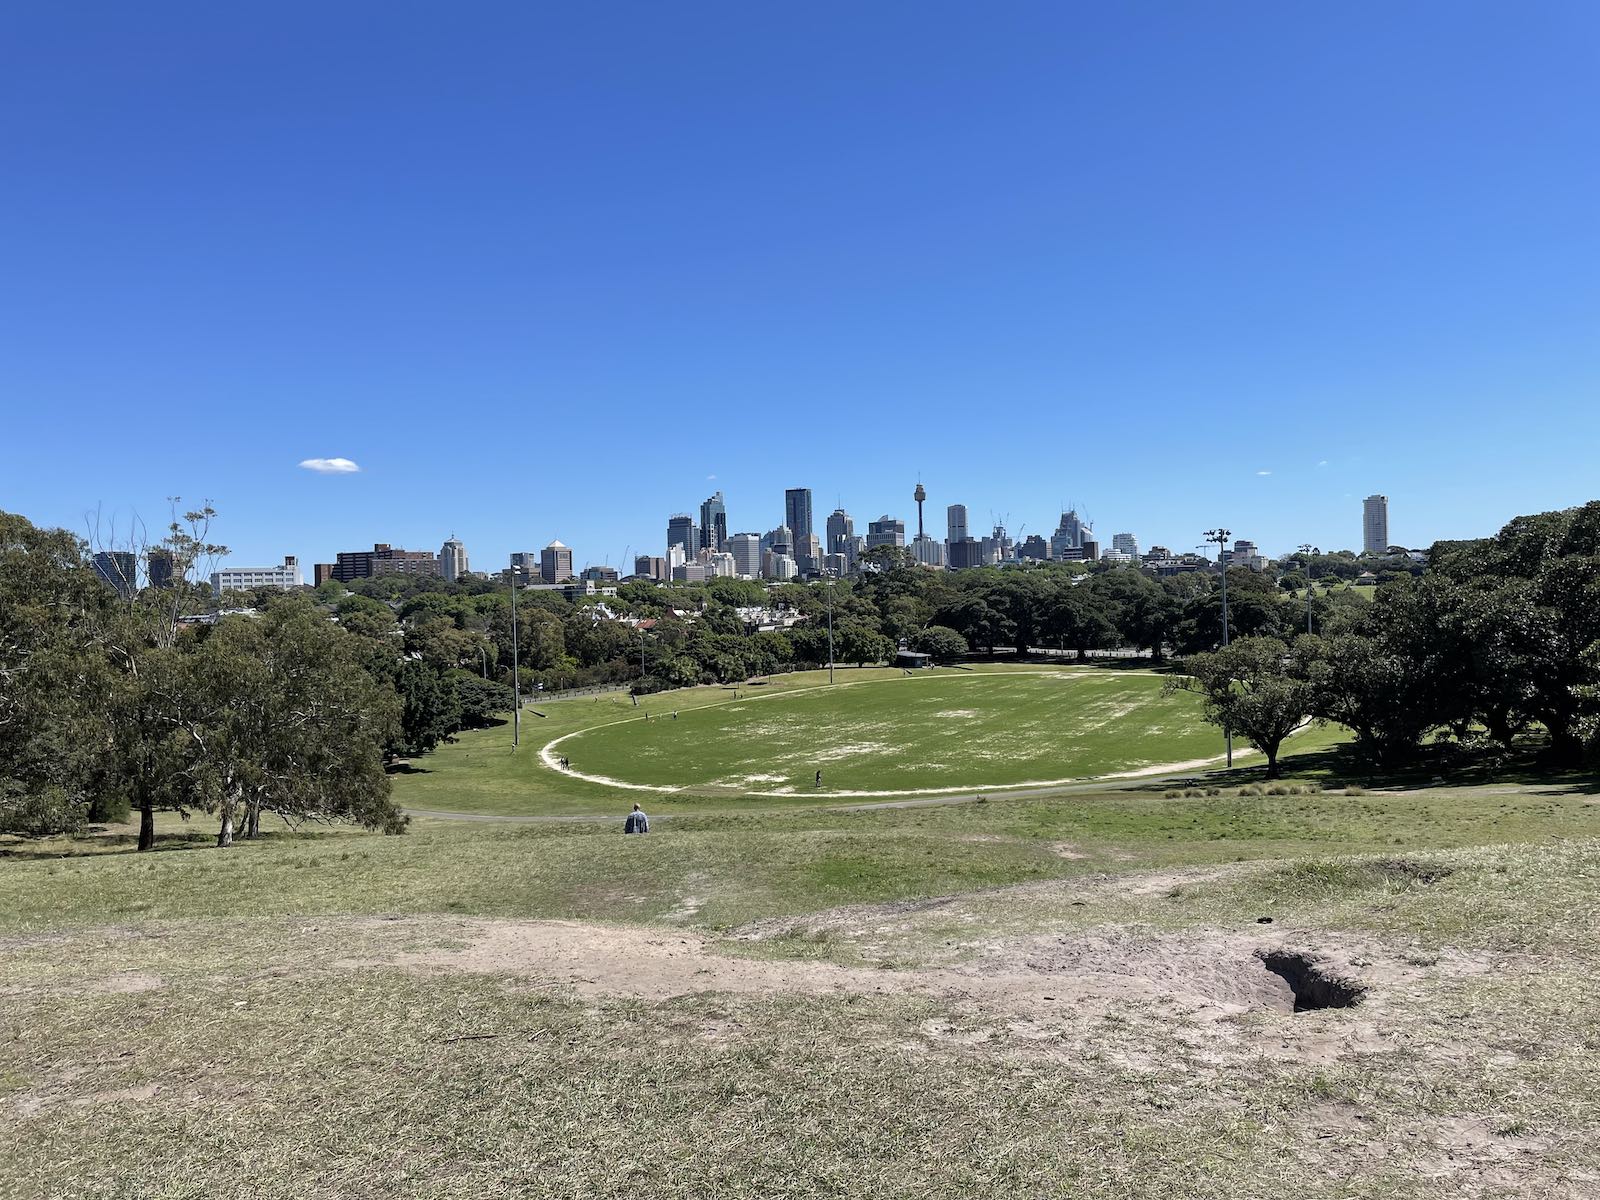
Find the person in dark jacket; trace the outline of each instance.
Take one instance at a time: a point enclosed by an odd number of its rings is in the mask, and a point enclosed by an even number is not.
[[[649,830],[647,815],[640,809],[639,805],[635,804],[625,820],[624,834],[647,834]]]

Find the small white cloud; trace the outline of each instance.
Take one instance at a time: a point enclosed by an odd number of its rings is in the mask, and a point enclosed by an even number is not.
[[[1263,469],[1256,472],[1257,476],[1268,476],[1273,473],[1269,470]]]
[[[708,474],[705,478],[709,481],[713,481],[717,479],[717,474]]]
[[[1316,465],[1319,468],[1328,466],[1329,464],[1328,460],[1319,460]]]
[[[331,458],[310,458],[300,462],[299,466],[304,469],[325,474],[333,474],[354,473],[360,470],[358,464],[349,459],[341,457]]]

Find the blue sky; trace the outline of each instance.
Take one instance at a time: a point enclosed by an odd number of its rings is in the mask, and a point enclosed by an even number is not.
[[[785,486],[812,486],[819,520],[840,498],[859,524],[886,511],[910,519],[920,471],[940,535],[948,502],[1043,533],[1071,501],[1098,527],[1186,549],[1219,522],[1275,553],[1301,543],[1358,546],[1361,496],[1387,492],[1395,541],[1490,533],[1510,516],[1594,499],[1600,412],[1600,7],[1590,3],[1094,4],[167,4],[14,6],[0,48],[0,507],[80,529],[86,510],[162,519],[167,495],[213,499],[235,563],[321,559],[378,541],[432,550],[455,531],[481,568],[560,536],[584,563],[662,547],[667,516],[724,490],[731,530],[766,530],[779,523]],[[360,472],[320,475],[297,464],[337,455]]]

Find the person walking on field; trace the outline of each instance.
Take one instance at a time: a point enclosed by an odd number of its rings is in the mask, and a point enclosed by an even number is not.
[[[814,785],[815,787],[820,788],[822,784],[822,772],[820,769],[816,771]]]
[[[624,834],[647,834],[649,830],[647,815],[642,811],[639,805],[635,804],[625,820]]]

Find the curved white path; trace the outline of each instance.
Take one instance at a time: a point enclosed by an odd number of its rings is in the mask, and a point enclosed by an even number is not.
[[[762,791],[733,788],[748,797],[791,799],[797,796],[815,796],[819,799],[861,799],[950,796],[980,792],[1001,792],[1158,776],[1213,766],[1226,760],[1226,753],[1206,758],[1153,765],[1133,770],[1099,775],[988,784],[964,784],[941,788],[801,791],[795,789]],[[713,783],[698,785],[654,785],[630,782],[565,766],[555,748],[565,741],[600,729],[641,719],[628,717],[575,730],[550,740],[539,752],[540,760],[550,770],[590,783],[623,790],[661,794],[675,794],[700,788],[735,787]],[[698,712],[726,705],[774,700],[822,689],[899,682],[893,679],[872,679],[833,684],[822,684],[697,706],[689,711]],[[1048,675],[1071,679],[1118,678],[1110,673],[1065,669],[977,672],[976,676]],[[1260,752],[1249,748],[1234,751],[1234,760],[1257,756]],[[1294,733],[1309,728],[1310,722],[1304,723]]]

